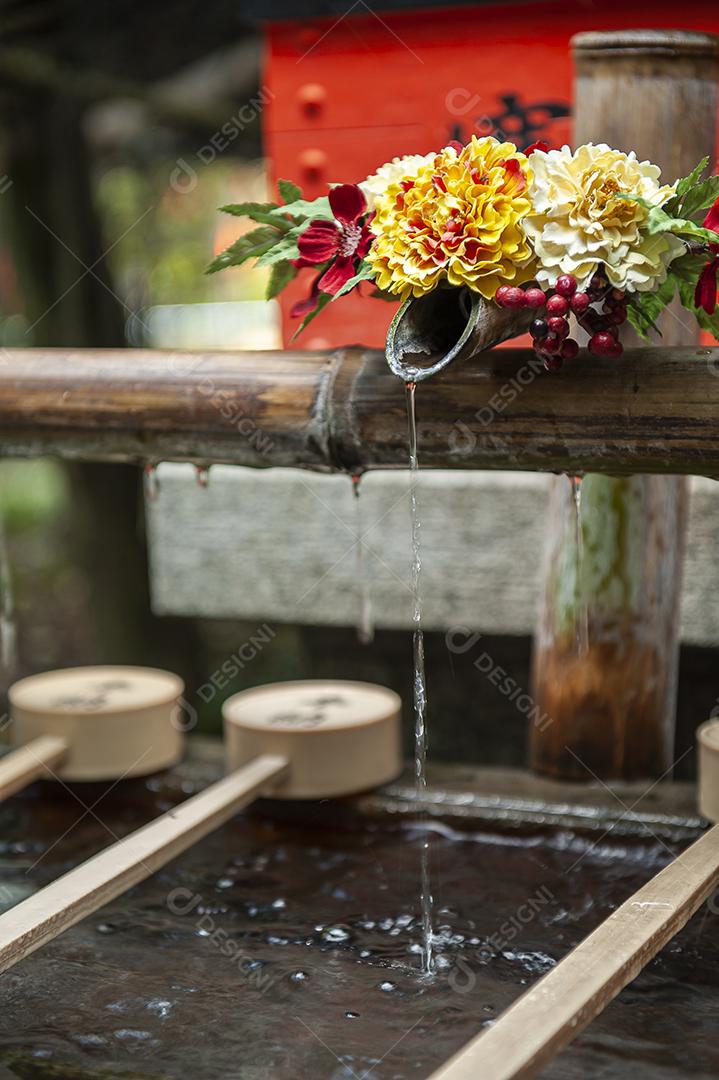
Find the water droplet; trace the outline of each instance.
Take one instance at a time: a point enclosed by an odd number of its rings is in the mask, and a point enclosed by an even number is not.
[[[107,935],[115,933],[117,928],[114,924],[108,923],[102,923],[97,925],[96,932]]]
[[[299,970],[300,971],[293,972],[290,976],[291,981],[296,982],[302,982],[307,981],[308,977],[307,973],[303,971]]]
[[[273,909],[281,910],[286,908],[286,902],[283,898],[279,898],[274,900],[271,905]]]
[[[575,558],[575,631],[577,650],[581,657],[588,652],[589,643],[588,606],[582,599],[581,590],[581,579],[584,545],[584,536],[581,517],[581,490],[582,476],[575,475],[568,477],[573,502]]]
[[[145,495],[148,501],[153,502],[157,499],[159,492],[159,481],[157,475],[157,463],[147,462],[144,467],[144,487]]]
[[[359,1018],[360,1014],[356,1012],[347,1010],[344,1014],[345,1018],[350,1019],[355,1019]]]
[[[216,886],[219,889],[226,889],[230,888],[234,884],[233,879],[227,877],[223,877],[217,881]]]
[[[379,989],[384,992],[392,992],[396,989],[396,985],[390,981],[384,981],[379,984]]]
[[[91,1047],[95,1048],[107,1045],[107,1040],[99,1035],[93,1034],[89,1034],[85,1035],[79,1035],[73,1036],[73,1039],[81,1046],[90,1048]]]
[[[364,532],[360,499],[360,485],[361,475],[353,475],[351,479],[353,489],[355,512],[356,576],[359,593],[359,618],[357,630],[358,641],[362,644],[370,644],[374,637],[374,629],[372,617],[370,579],[365,555]]]
[[[328,927],[322,934],[323,940],[334,943],[341,943],[349,941],[351,936],[349,932],[341,927]]]
[[[14,592],[9,553],[7,545],[4,521],[0,515],[0,663],[7,673],[12,675],[17,667],[17,640],[14,603]]]
[[[172,1002],[165,1000],[155,999],[148,1002],[146,1005],[147,1010],[154,1013],[162,1019],[166,1019],[170,1014],[173,1004]]]

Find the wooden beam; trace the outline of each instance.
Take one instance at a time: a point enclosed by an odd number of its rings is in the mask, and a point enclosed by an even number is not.
[[[290,466],[354,472],[374,468],[403,468],[408,463],[404,387],[389,371],[381,351],[355,347],[329,352],[192,353],[139,350],[6,349],[0,355],[0,456],[54,455],[79,460],[157,462],[162,460],[235,463],[257,467]],[[555,375],[547,375],[531,351],[501,348],[446,370],[417,391],[420,461],[423,467],[618,473],[647,472],[719,476],[719,348],[645,348],[628,350],[621,361],[586,356]]]

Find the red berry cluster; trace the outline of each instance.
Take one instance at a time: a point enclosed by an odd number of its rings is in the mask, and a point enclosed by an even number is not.
[[[606,355],[617,359],[624,350],[618,339],[619,327],[627,319],[627,301],[623,291],[612,288],[601,267],[592,278],[586,292],[578,292],[576,279],[571,275],[563,275],[559,277],[554,288],[544,291],[535,284],[524,287],[500,286],[494,299],[502,307],[513,309],[529,308],[538,312],[530,327],[535,352],[543,361],[547,371],[558,371],[564,362],[575,359],[579,351],[578,342],[570,337],[569,315],[573,314],[581,327],[590,335],[589,350],[596,355]],[[602,307],[601,312],[593,306],[600,303]]]

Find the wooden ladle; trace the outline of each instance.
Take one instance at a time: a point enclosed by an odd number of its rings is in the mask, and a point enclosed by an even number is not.
[[[13,684],[9,691],[12,743],[17,748],[0,759],[0,800],[6,799],[39,778],[69,782],[110,780],[153,773],[175,764],[181,758],[183,742],[179,703],[184,687],[178,675],[153,668],[106,666],[67,669],[30,676]]]
[[[385,688],[363,683],[320,681],[281,684],[248,691],[231,698],[223,708],[230,775],[99,853],[0,916],[0,973],[148,876],[221,825],[260,794],[284,799],[317,799],[357,793],[389,781],[401,771],[400,698]]]

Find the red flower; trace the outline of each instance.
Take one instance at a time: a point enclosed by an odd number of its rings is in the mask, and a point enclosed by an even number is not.
[[[298,318],[307,315],[317,306],[319,299],[319,287],[318,289],[319,276],[313,282],[309,296],[305,299],[297,302],[292,306],[289,313],[291,318]],[[295,265],[303,261],[301,260],[296,260]]]
[[[715,312],[717,298],[717,277],[719,273],[719,237],[717,243],[711,242],[708,245],[713,257],[707,262],[697,282],[694,300],[696,307],[701,308],[710,316]],[[703,222],[704,228],[719,234],[719,196],[713,204]]]
[[[364,258],[374,238],[368,227],[373,215],[361,220],[368,210],[365,198],[359,186],[344,183],[331,189],[328,198],[335,220],[316,219],[311,222],[298,239],[300,258],[294,264],[302,266],[319,265],[332,260],[330,264],[315,281],[309,298],[293,307],[291,314],[306,314],[317,305],[319,291],[335,296],[357,271],[358,263]]]
[[[538,150],[546,153],[550,150],[548,144],[542,140],[538,140],[527,147],[523,152],[528,157],[533,151]]]

